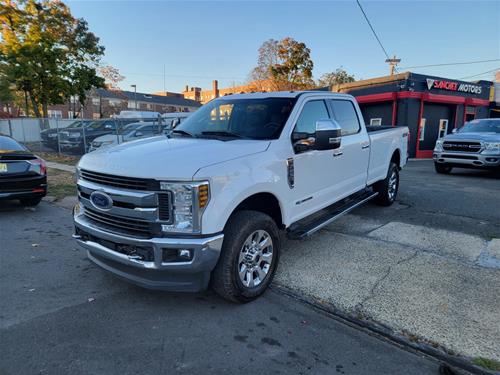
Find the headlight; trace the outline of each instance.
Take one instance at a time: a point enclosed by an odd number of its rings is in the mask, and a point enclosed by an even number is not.
[[[75,168],[74,180],[75,184],[77,183],[80,176],[80,168],[78,167]]]
[[[434,150],[434,151],[438,152],[442,152],[443,150],[443,146],[442,148],[443,142],[442,140],[437,140],[436,143]]]
[[[203,212],[209,201],[209,183],[205,181],[204,182],[186,183],[180,183],[160,182],[160,189],[170,191],[172,195],[172,209],[173,219],[171,224],[166,224],[162,225],[162,232],[194,233],[201,233],[201,220]]]
[[[69,134],[69,138],[70,137],[74,138],[73,137],[77,138],[81,136],[82,135],[78,132],[70,132]]]
[[[56,138],[57,136],[57,134],[48,134],[48,137],[51,138]]]
[[[500,152],[500,142],[484,142],[483,145],[486,151],[493,152],[497,153]]]

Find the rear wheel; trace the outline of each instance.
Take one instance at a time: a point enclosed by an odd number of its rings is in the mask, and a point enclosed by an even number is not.
[[[375,200],[376,203],[383,206],[389,206],[393,204],[397,196],[398,191],[399,187],[399,169],[396,163],[391,162],[389,166],[388,172],[386,177],[384,180],[377,182],[374,186],[374,190],[379,193]]]
[[[448,174],[451,172],[452,168],[452,167],[447,164],[438,163],[434,163],[435,169],[437,173],[442,174]]]
[[[243,303],[252,301],[258,297],[267,289],[273,278],[279,260],[280,240],[277,226],[271,217],[260,212],[252,211],[239,211],[232,215],[227,224],[224,231],[224,241],[218,263],[212,274],[212,288],[223,298],[230,301]]]
[[[36,197],[38,198],[30,198],[20,199],[21,206],[22,205],[28,207],[32,207],[36,206],[40,203],[42,198],[40,197]]]

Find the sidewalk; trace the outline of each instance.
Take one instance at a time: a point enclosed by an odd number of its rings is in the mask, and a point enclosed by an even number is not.
[[[307,240],[301,241],[287,241],[282,247],[283,251],[275,280],[278,284],[362,319],[368,319],[392,328],[397,333],[403,333],[411,340],[421,340],[440,345],[459,354],[472,357],[484,357],[500,360],[500,274],[500,239],[484,239],[477,236],[397,222],[381,223],[374,220],[353,215],[349,215]]]
[[[54,162],[46,161],[46,166],[49,168],[51,168],[65,171],[73,173],[75,173],[77,167],[70,165]]]

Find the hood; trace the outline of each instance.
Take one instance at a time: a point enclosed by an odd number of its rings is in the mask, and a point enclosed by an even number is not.
[[[488,141],[486,142],[500,141],[500,134],[496,133],[478,132],[469,132],[463,133],[459,132],[457,133],[448,135],[443,139],[446,141],[466,141],[464,140],[473,141]]]
[[[168,138],[164,136],[150,138],[142,139],[110,147],[103,148],[83,156],[78,164],[80,168],[98,172],[121,176],[170,180],[192,180],[195,173],[201,168],[264,151],[269,147],[269,141],[238,140],[224,141],[209,139],[177,138]]]
[[[116,143],[117,139],[117,135],[115,134],[109,134],[101,136],[100,136],[94,139],[95,142],[101,142],[112,141]],[[122,135],[118,135],[120,141],[123,141],[123,137]]]

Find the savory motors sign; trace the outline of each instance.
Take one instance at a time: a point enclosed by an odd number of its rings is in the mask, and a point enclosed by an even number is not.
[[[479,85],[467,83],[461,83],[452,81],[432,79],[426,78],[428,90],[434,89],[438,89],[451,91],[468,93],[477,94],[482,94],[482,87]]]

